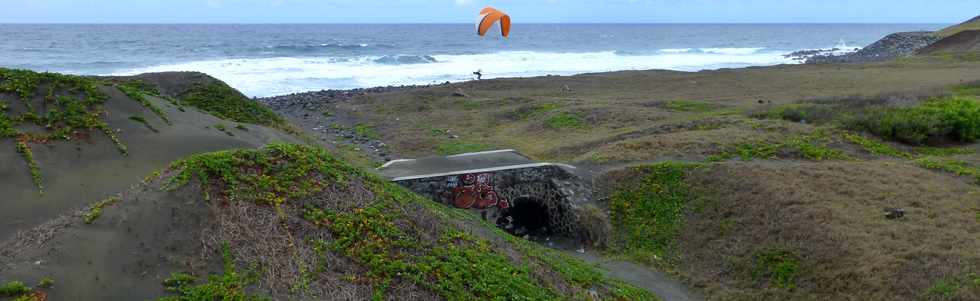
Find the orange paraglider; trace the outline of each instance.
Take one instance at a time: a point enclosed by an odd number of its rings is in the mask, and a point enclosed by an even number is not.
[[[511,25],[511,20],[509,16],[503,12],[492,7],[488,6],[481,10],[477,25],[477,32],[481,37],[486,35],[487,31],[492,27],[495,22],[500,21],[500,27],[502,36],[506,38],[509,34]]]

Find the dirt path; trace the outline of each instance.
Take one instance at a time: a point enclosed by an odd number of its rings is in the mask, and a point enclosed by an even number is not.
[[[665,274],[632,262],[625,261],[601,257],[590,253],[582,253],[571,251],[565,251],[567,254],[572,255],[585,261],[599,266],[606,276],[624,281],[638,287],[646,289],[653,293],[665,301],[688,301],[705,300],[703,296],[692,291],[685,285]]]
[[[594,265],[598,266],[605,276],[623,281],[651,292],[664,301],[695,301],[706,300],[701,294],[692,290],[686,285],[666,274],[636,263],[602,256],[596,251],[580,247],[580,243],[571,239],[551,237],[544,240],[531,239],[546,247],[556,250]]]

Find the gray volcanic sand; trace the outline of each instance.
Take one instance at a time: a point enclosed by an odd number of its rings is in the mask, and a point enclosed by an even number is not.
[[[246,123],[247,131],[235,129],[236,123],[225,121],[187,106],[184,113],[170,102],[154,97],[146,98],[164,110],[173,125],[168,125],[149,110],[114,88],[104,86],[102,91],[112,97],[105,103],[109,112],[107,120],[110,128],[122,130],[117,135],[128,148],[128,155],[122,155],[108,137],[97,131],[90,133],[89,141],[56,141],[48,145],[31,144],[43,179],[44,193],[40,194],[32,182],[27,164],[15,150],[14,141],[0,141],[0,185],[0,241],[5,240],[18,231],[32,228],[68,210],[98,201],[110,195],[124,190],[154,171],[164,168],[172,161],[193,154],[235,148],[252,148],[276,141],[296,143],[297,139],[280,131]],[[134,115],[143,116],[159,133],[151,131],[144,124],[128,119]],[[216,124],[223,124],[233,137],[212,127]]]
[[[36,283],[43,277],[55,279],[55,286],[42,290],[57,300],[131,300],[148,296],[161,297],[166,293],[161,282],[173,272],[205,269],[213,272],[220,271],[220,258],[202,262],[199,235],[206,228],[208,204],[197,200],[185,190],[173,192],[142,186],[126,192],[118,204],[105,207],[102,216],[89,226],[84,224],[82,211],[67,213],[3,243],[0,247],[0,273],[5,279],[23,281],[29,285]]]

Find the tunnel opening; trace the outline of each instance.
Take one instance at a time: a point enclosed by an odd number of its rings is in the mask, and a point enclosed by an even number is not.
[[[552,225],[554,218],[552,211],[545,203],[535,198],[525,197],[514,200],[513,204],[497,222],[498,226],[510,233],[516,236],[526,236],[541,237],[555,234],[555,227]]]

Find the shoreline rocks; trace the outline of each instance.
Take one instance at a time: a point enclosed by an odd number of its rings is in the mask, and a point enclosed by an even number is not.
[[[880,62],[896,58],[914,55],[918,50],[928,46],[940,40],[941,38],[928,31],[920,31],[918,32],[904,32],[891,34],[862,49],[852,53],[841,55],[835,55],[819,54],[806,59],[806,63],[811,64],[842,63],[859,63]]]

